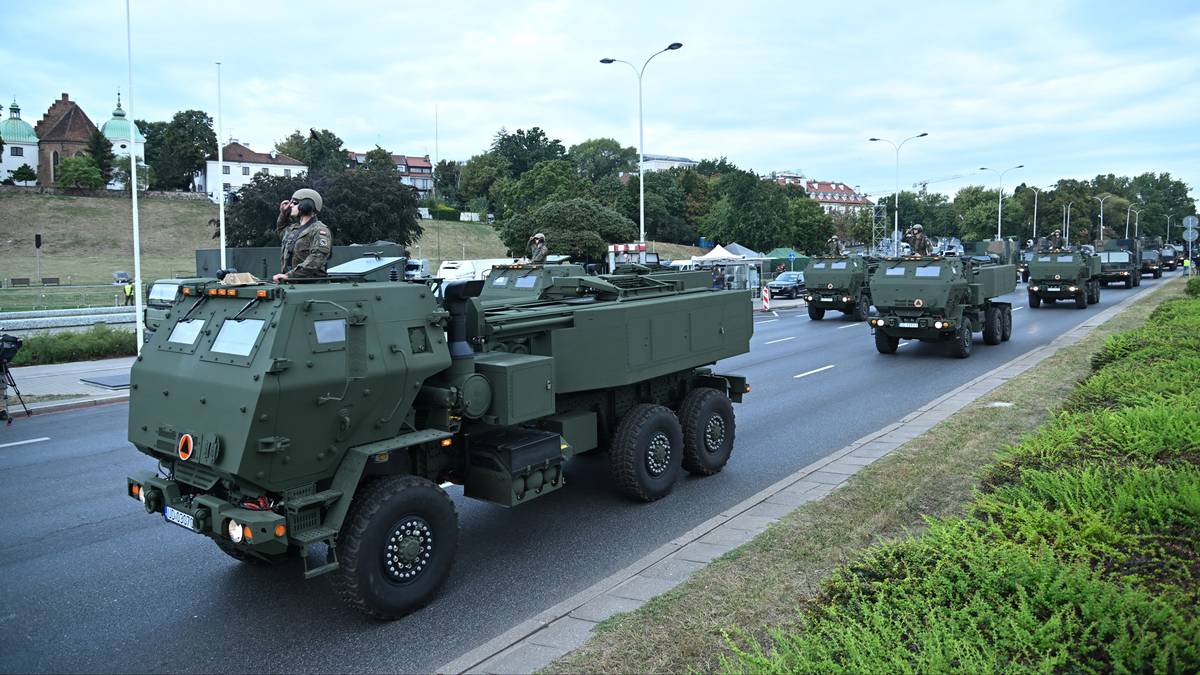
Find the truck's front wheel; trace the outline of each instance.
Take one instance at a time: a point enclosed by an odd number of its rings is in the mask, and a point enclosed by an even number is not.
[[[954,339],[951,343],[951,355],[957,358],[968,358],[971,354],[973,343],[973,334],[970,328],[964,322],[959,328]]]
[[[735,432],[735,420],[732,404],[724,393],[715,389],[702,387],[692,390],[685,398],[680,408],[678,417],[682,427],[683,439],[683,468],[692,474],[706,476],[718,473],[727,462],[732,452]]]
[[[808,315],[811,320],[822,320],[824,316],[825,310],[822,308],[816,307],[810,304],[809,304],[807,308]]]
[[[899,338],[888,335],[881,330],[877,329],[874,336],[876,349],[880,354],[893,354],[897,351],[899,344]]]
[[[663,406],[651,404],[639,404],[630,409],[621,419],[617,426],[610,449],[610,466],[617,488],[632,498],[647,502],[659,499],[669,494],[678,476],[683,457],[683,438],[679,421],[671,410]]]
[[[869,305],[864,294],[860,294],[856,299],[854,308],[851,313],[851,317],[853,321],[864,321],[867,319],[869,311]]]
[[[414,476],[395,476],[376,479],[365,485],[355,498],[336,544],[340,567],[334,574],[333,583],[335,589],[345,602],[376,620],[393,620],[422,607],[430,601],[449,576],[457,547],[458,525],[454,504],[442,489],[429,480]]]
[[[1012,309],[1010,305],[1006,305],[1002,307],[1002,333],[1001,337],[1002,341],[1009,341],[1012,334]]]
[[[1041,304],[1041,300],[1039,296],[1033,293],[1028,293],[1028,303],[1031,308],[1039,308]]]

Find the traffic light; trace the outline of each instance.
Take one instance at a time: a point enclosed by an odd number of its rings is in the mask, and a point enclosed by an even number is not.
[[[42,236],[39,232],[39,234],[35,234],[35,248],[40,249],[42,246]]]

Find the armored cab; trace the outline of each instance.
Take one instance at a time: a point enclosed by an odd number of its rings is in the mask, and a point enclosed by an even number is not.
[[[202,289],[206,280],[198,278],[169,278],[156,280],[147,291],[147,295],[143,311],[143,317],[145,329],[144,338],[147,342],[164,322],[171,318],[172,311],[179,303],[185,299],[184,293],[197,289]]]
[[[1183,256],[1179,250],[1174,246],[1169,244],[1163,246],[1160,252],[1162,271],[1173,271],[1177,269]]]
[[[883,354],[895,354],[901,339],[949,343],[951,355],[965,359],[972,352],[973,333],[982,331],[985,343],[994,345],[1011,338],[1012,312],[1010,303],[997,301],[993,298],[1012,292],[1016,287],[1015,265],[998,263],[1000,255],[974,255],[969,257],[909,257],[884,259],[870,278],[870,288],[878,316],[870,320],[877,350]]]
[[[577,453],[606,449],[615,488],[640,501],[668,495],[681,470],[703,476],[720,472],[732,453],[735,427],[733,407],[749,389],[743,377],[714,371],[714,362],[748,351],[753,317],[744,292],[720,291],[675,275],[544,275],[537,296],[494,302],[481,295],[485,282],[425,283],[373,280],[391,260],[367,260],[332,269],[330,279],[279,284],[198,281],[183,283],[183,300],[143,349],[130,374],[129,440],[158,466],[129,476],[126,489],[148,512],[213,540],[222,551],[241,561],[271,561],[292,556],[303,558],[306,577],[329,573],[345,601],[377,619],[397,618],[429,601],[450,573],[458,531],[454,506],[440,484],[461,484],[465,495],[509,508],[566,487],[565,464]],[[514,280],[538,266],[505,268],[499,275]],[[325,545],[326,557],[315,562],[309,554],[311,545]]]
[[[810,319],[821,320],[827,310],[837,310],[857,321],[866,320],[872,302],[871,289],[868,281],[870,274],[879,264],[878,259],[864,256],[838,256],[834,257],[816,257],[811,260],[805,272],[807,293],[805,297]]]
[[[1028,300],[1030,308],[1040,308],[1042,301],[1052,305],[1059,300],[1073,300],[1076,308],[1082,309],[1099,302],[1101,265],[1100,257],[1088,251],[1064,250],[1038,251],[1029,264]]]
[[[1100,282],[1105,285],[1115,282],[1124,283],[1126,289],[1141,285],[1141,246],[1137,239],[1110,239],[1103,241],[1098,254],[1100,258],[1101,265]]]

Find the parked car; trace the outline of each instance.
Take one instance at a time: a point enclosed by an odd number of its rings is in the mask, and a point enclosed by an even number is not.
[[[805,289],[805,284],[803,272],[795,271],[791,271],[782,273],[767,284],[771,299],[782,295],[792,299],[797,298]]]

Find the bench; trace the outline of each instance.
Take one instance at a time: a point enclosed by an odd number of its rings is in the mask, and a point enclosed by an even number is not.
[[[60,286],[60,279],[57,277],[42,277],[41,280],[42,286]]]
[[[9,283],[10,287],[30,287],[30,278],[10,278]]]

